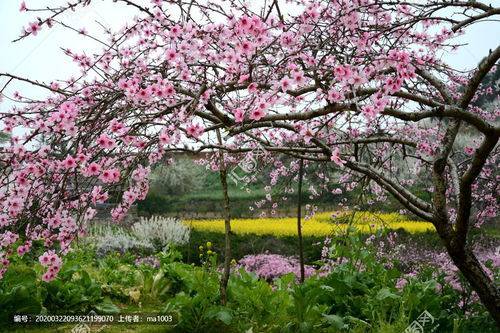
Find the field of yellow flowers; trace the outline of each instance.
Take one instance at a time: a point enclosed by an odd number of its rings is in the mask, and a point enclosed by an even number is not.
[[[425,222],[408,220],[405,216],[397,213],[347,212],[325,212],[319,213],[308,219],[304,219],[302,223],[302,232],[304,236],[325,236],[345,233],[349,225],[364,233],[373,233],[380,229],[385,228],[392,230],[403,229],[411,233],[417,233],[431,231],[435,231],[434,227],[431,223]],[[273,235],[278,237],[293,236],[297,234],[297,218],[257,218],[255,219],[233,219],[231,222],[232,231],[237,234]],[[184,223],[195,230],[200,231],[224,233],[224,220],[218,219],[211,220],[186,220]]]

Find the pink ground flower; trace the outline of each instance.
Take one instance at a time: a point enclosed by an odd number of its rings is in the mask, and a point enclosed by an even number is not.
[[[300,274],[300,268],[298,260],[292,257],[287,257],[276,254],[268,254],[248,255],[238,261],[238,267],[243,268],[248,272],[253,272],[260,278],[266,279],[267,281],[273,280],[287,274],[292,273],[299,278]],[[313,267],[306,265],[305,268],[305,278],[313,275],[315,271]]]

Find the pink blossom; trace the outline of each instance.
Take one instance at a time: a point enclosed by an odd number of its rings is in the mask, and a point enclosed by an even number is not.
[[[464,149],[465,154],[469,155],[469,156],[473,155],[475,150],[474,149],[474,148],[467,146],[465,146]]]
[[[361,111],[365,116],[368,119],[374,119],[378,113],[374,107],[370,105],[366,105],[362,107]]]
[[[18,247],[17,250],[18,255],[22,257],[28,250],[28,248],[24,245],[22,245]]]
[[[141,89],[140,88],[135,96],[140,101],[148,102],[151,97],[152,94],[151,87],[146,87],[148,88]]]
[[[4,214],[0,214],[0,227],[4,227],[8,225],[9,223],[9,219],[8,215]]]
[[[115,140],[111,139],[110,137],[103,133],[98,138],[96,142],[101,148],[106,149],[113,149],[116,145],[116,144]]]
[[[98,203],[104,203],[108,198],[109,197],[107,192],[103,191],[102,187],[100,186],[95,186],[92,191],[91,194],[91,200],[92,204],[96,205]]]
[[[41,28],[38,22],[31,22],[26,29],[26,33],[27,32],[35,36],[36,36],[41,29]]]
[[[254,93],[258,91],[257,90],[258,85],[254,82],[250,84],[249,84],[248,88],[247,88],[250,93]]]
[[[397,281],[396,286],[396,288],[400,290],[404,288],[404,286],[408,283],[407,279],[403,278],[399,278]]]
[[[76,162],[75,158],[70,155],[68,155],[62,162],[62,166],[66,169],[70,170],[75,168],[77,166],[77,162]]]
[[[47,282],[49,282],[55,279],[56,277],[56,275],[51,272],[47,272],[42,275],[42,281]]]
[[[53,250],[50,250],[45,252],[39,257],[39,261],[44,267],[53,266],[53,265],[58,266],[63,262],[61,260]]]
[[[233,114],[236,122],[240,123],[243,122],[244,118],[244,113],[241,109],[237,108],[238,109],[233,110]]]
[[[178,25],[173,25],[175,26],[172,26],[169,32],[172,37],[176,38],[180,36],[182,32],[182,28]]]
[[[24,206],[23,200],[20,197],[16,196],[11,196],[11,197],[7,199],[8,208],[8,212],[11,217],[15,217],[20,213]]]
[[[280,82],[281,88],[282,91],[285,92],[291,89],[291,81],[288,77],[284,77]]]
[[[117,168],[113,168],[111,169],[103,170],[100,175],[99,178],[103,183],[115,183],[119,181],[120,177],[120,172]]]
[[[249,41],[244,41],[237,46],[239,47],[237,47],[240,52],[248,56],[251,56],[254,52],[254,45]]]
[[[98,164],[94,162],[92,162],[86,167],[82,173],[87,177],[93,176],[97,176],[100,174],[101,170],[101,166]]]
[[[2,234],[0,234],[0,244],[2,247],[6,247],[14,243],[19,239],[19,235],[10,231],[7,231]]]
[[[250,77],[250,75],[248,74],[244,75],[241,75],[238,81],[239,84],[243,83],[249,79]]]
[[[260,278],[271,281],[286,274],[293,273],[296,277],[300,277],[300,267],[297,259],[290,257],[286,257],[276,254],[272,254],[264,253],[266,254],[251,255],[247,255],[238,262],[238,266],[244,268],[246,271],[255,273]],[[305,268],[305,276],[308,277],[313,275],[315,271],[313,267],[306,265]]]
[[[327,99],[332,103],[338,102],[343,100],[343,94],[337,90],[333,88],[328,91],[328,95]]]
[[[137,182],[141,182],[147,180],[147,178],[149,175],[151,171],[152,170],[148,167],[145,167],[141,165],[138,165],[137,169],[133,171],[132,176],[133,179]]]
[[[133,191],[129,190],[123,193],[123,201],[126,203],[131,204],[136,200],[137,196]]]
[[[177,51],[174,49],[171,49],[167,50],[165,54],[166,54],[166,59],[170,61],[175,61],[177,57]]]
[[[129,89],[132,85],[130,81],[126,79],[123,78],[118,81],[118,87],[123,90]]]
[[[165,128],[160,132],[159,136],[159,140],[162,145],[167,145],[171,143],[172,143],[172,139],[168,132],[168,130],[169,129]]]
[[[187,126],[186,131],[187,135],[194,138],[198,138],[202,135],[204,131],[204,127],[197,123],[193,124],[191,124]]]
[[[265,115],[265,113],[263,109],[257,108],[251,111],[249,118],[253,120],[257,121],[264,117]]]
[[[87,221],[89,221],[94,218],[94,217],[97,213],[98,212],[94,209],[89,207],[85,212],[84,216],[84,220]]]
[[[301,71],[293,71],[292,73],[292,77],[295,83],[300,86],[301,85],[303,84],[305,80],[304,73]]]
[[[351,68],[347,65],[339,65],[334,68],[334,74],[336,79],[340,81],[347,81],[351,78],[352,74],[352,72]]]
[[[174,96],[175,92],[175,89],[173,85],[169,83],[170,84],[166,84],[163,88],[163,91],[166,97],[170,97]]]
[[[337,147],[333,149],[331,157],[331,161],[333,161],[336,165],[341,166],[343,166],[345,163],[345,161],[340,158],[340,155],[339,148]]]

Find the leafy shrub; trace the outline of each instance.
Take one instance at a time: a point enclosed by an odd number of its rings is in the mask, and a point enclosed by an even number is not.
[[[79,263],[83,257],[70,252],[57,278],[49,283],[41,281],[40,276],[43,269],[32,262],[30,258],[15,258],[12,269],[8,270],[5,275],[0,281],[0,323],[12,323],[13,314],[38,314],[42,313],[57,314],[87,314],[91,309],[103,314],[118,313],[118,308],[110,301],[105,299],[101,291],[101,285]],[[34,269],[24,264],[27,260]]]
[[[40,282],[35,271],[28,267],[21,264],[18,264],[7,271],[4,276],[0,281],[0,323],[12,322],[13,316],[17,314],[37,314],[41,312],[43,308],[43,302],[45,298],[45,290],[40,287]]]
[[[49,313],[54,314],[60,313],[63,314],[85,314],[92,310],[96,310],[101,313],[108,314],[119,312],[118,308],[108,301],[105,301],[101,291],[101,285],[91,278],[87,271],[83,269],[78,263],[66,268],[59,274],[59,278],[47,284],[47,296],[44,303]]]
[[[439,326],[439,331],[450,332],[457,328],[453,326],[460,325],[468,327],[470,321],[467,317],[475,318],[482,317],[487,311],[478,301],[476,310],[464,316],[464,312],[460,305],[460,294],[443,278],[446,274],[436,277],[436,274],[429,274],[430,270],[414,273],[410,277],[397,269],[398,263],[392,260],[377,256],[377,250],[372,242],[367,242],[358,234],[352,234],[340,241],[333,242],[329,249],[329,274],[322,279],[324,292],[321,297],[320,303],[331,304],[331,314],[335,314],[342,319],[349,330],[356,330],[371,327],[370,332],[401,332],[424,311],[431,313],[435,320],[434,324]],[[482,332],[494,332],[494,324],[491,319],[480,324]],[[457,324],[456,318],[461,318],[466,323]],[[399,284],[402,277],[406,279],[406,284]]]
[[[157,250],[161,249],[170,244],[179,245],[185,244],[189,241],[190,229],[177,219],[154,216],[150,218],[141,217],[140,222],[135,223],[132,227],[132,234],[140,241],[144,243],[152,244]]]
[[[173,298],[169,300],[163,311],[169,313],[174,312],[178,313],[179,321],[176,327],[176,332],[225,332],[230,331],[230,326],[233,322],[233,316],[231,310],[218,304],[220,296],[219,291],[219,282],[218,275],[213,271],[208,271],[199,267],[193,267],[179,263],[173,263],[167,273],[172,278],[182,282],[182,289]]]

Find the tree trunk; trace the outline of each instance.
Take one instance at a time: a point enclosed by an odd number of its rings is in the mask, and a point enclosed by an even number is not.
[[[497,325],[500,329],[500,290],[486,273],[474,254],[471,250],[457,249],[450,245],[448,252],[454,263],[459,269],[466,279],[471,285],[478,295],[480,299],[491,315],[496,322]]]
[[[305,278],[304,260],[303,247],[303,240],[301,227],[301,216],[302,196],[302,192],[303,170],[303,159],[300,159],[299,175],[298,186],[297,221],[297,227],[299,246],[299,252],[300,274],[300,282],[303,283]]]
[[[231,250],[231,242],[230,238],[231,228],[230,222],[231,218],[230,213],[230,202],[228,193],[227,174],[227,169],[224,161],[224,157],[222,151],[219,151],[220,167],[220,179],[223,191],[224,206],[225,226],[225,238],[224,259],[223,272],[220,283],[221,304],[224,305],[227,303],[227,287],[230,274]],[[217,135],[219,143],[222,144],[222,140],[219,129],[217,131]]]

